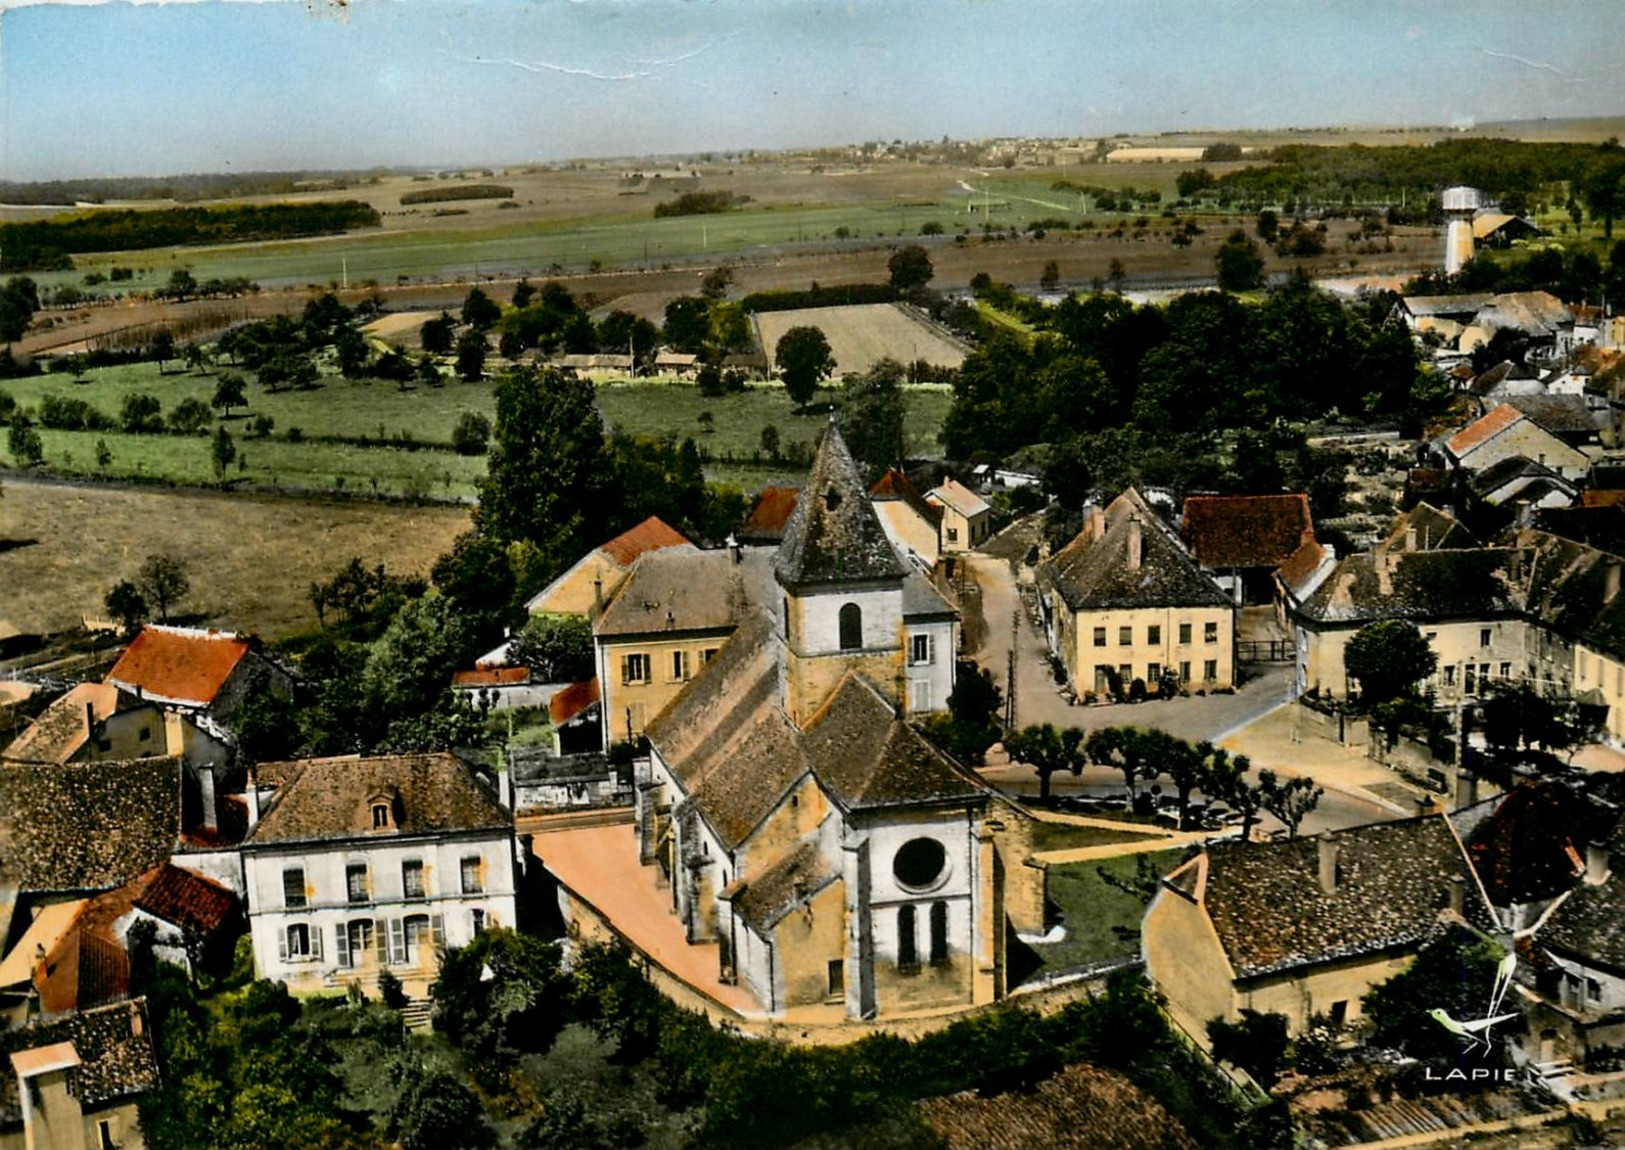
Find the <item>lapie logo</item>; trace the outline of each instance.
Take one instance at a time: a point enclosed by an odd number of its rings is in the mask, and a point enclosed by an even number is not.
[[[1487,1009],[1483,1017],[1467,1021],[1458,1021],[1442,1008],[1435,1008],[1426,1012],[1440,1025],[1463,1041],[1465,1052],[1480,1046],[1485,1054],[1490,1050],[1493,1027],[1518,1017],[1517,1010],[1498,1014],[1509,989],[1516,966],[1516,952],[1508,953],[1499,965],[1491,990]],[[1473,1078],[1488,1077],[1495,1071],[1472,1072]],[[1455,1071],[1454,1076],[1469,1077],[1465,1072]]]

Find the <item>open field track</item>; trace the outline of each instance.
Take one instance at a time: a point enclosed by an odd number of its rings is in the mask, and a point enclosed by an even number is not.
[[[52,631],[77,626],[82,615],[105,615],[102,599],[113,582],[133,576],[147,554],[162,552],[180,557],[189,573],[193,590],[178,610],[204,616],[212,624],[273,637],[317,625],[307,594],[311,581],[328,578],[354,556],[370,566],[384,561],[392,572],[426,574],[433,562],[470,523],[464,508],[399,506],[372,501],[319,500],[30,482],[7,475],[0,500],[0,616],[26,631]]]
[[[934,366],[959,369],[967,351],[966,346],[927,321],[904,305],[876,304],[802,309],[765,313],[756,317],[760,341],[771,362],[780,337],[795,326],[815,326],[824,334],[836,363],[835,375],[867,372],[877,361],[886,358],[908,363],[923,361]]]

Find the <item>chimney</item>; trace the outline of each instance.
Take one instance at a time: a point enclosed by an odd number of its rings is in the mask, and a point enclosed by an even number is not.
[[[204,828],[211,831],[217,830],[219,825],[217,805],[216,783],[213,763],[204,763],[198,768],[197,775],[199,789],[201,813]]]
[[[1606,843],[1591,842],[1586,845],[1585,856],[1585,868],[1584,881],[1589,885],[1600,885],[1608,879],[1610,872],[1609,852]]]
[[[593,613],[594,619],[602,614],[604,605],[603,598],[603,586],[601,577],[595,577],[593,584],[594,606]]]
[[[1318,874],[1320,887],[1325,894],[1330,895],[1335,894],[1338,883],[1338,861],[1339,849],[1337,840],[1329,830],[1318,837]]]
[[[1417,530],[1414,523],[1408,523],[1405,529],[1404,536],[1404,550],[1407,552],[1415,552],[1417,549]]]
[[[1478,800],[1478,786],[1476,776],[1466,771],[1459,771],[1456,776],[1455,805],[1458,809],[1474,805]]]
[[[1435,806],[1434,799],[1429,795],[1418,795],[1415,799],[1418,817],[1424,817],[1430,815],[1434,812]]]
[[[1464,913],[1465,899],[1465,879],[1460,874],[1450,877],[1448,884],[1448,903],[1450,911],[1458,917],[1462,917]]]
[[[1621,566],[1617,563],[1610,563],[1607,568],[1605,578],[1605,603],[1612,603],[1617,597],[1620,591],[1621,575]]]
[[[256,768],[251,764],[247,770],[247,778],[246,797],[248,812],[248,830],[252,830],[257,824],[261,815]]]
[[[742,559],[742,550],[735,536],[731,532],[726,539],[726,544],[732,563],[739,564]]]
[[[1142,565],[1143,546],[1142,524],[1136,515],[1130,518],[1129,522],[1127,548],[1127,568],[1131,571],[1138,571]]]
[[[1091,532],[1092,537],[1097,540],[1104,535],[1106,528],[1103,506],[1094,503],[1089,509]]]

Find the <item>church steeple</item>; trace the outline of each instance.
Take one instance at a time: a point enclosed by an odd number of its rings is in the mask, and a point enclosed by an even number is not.
[[[888,538],[869,499],[860,471],[833,420],[820,438],[806,485],[785,527],[775,565],[778,581],[788,589],[823,584],[903,579],[910,571]]]

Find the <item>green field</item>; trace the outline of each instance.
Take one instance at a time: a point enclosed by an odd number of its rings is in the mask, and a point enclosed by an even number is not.
[[[1104,860],[1056,865],[1047,868],[1047,895],[1060,908],[1066,936],[1058,943],[1030,944],[1048,970],[1061,971],[1091,962],[1135,954],[1139,949],[1137,933],[1146,908],[1133,896],[1106,883],[1098,873],[1102,870],[1124,881],[1132,881],[1136,876],[1139,857],[1150,859],[1160,874],[1176,866],[1182,854],[1178,849],[1145,855],[1127,855]],[[1116,928],[1135,931],[1134,936],[1122,937]]]
[[[418,387],[406,392],[384,381],[354,382],[330,375],[314,390],[267,393],[250,382],[248,407],[213,425],[229,428],[240,456],[224,478],[259,488],[351,492],[417,499],[471,501],[485,468],[484,456],[460,456],[449,450],[453,426],[464,411],[494,415],[493,385],[449,381],[441,388]],[[637,435],[691,437],[712,456],[709,477],[752,491],[766,484],[798,482],[794,467],[750,458],[760,450],[762,428],[770,424],[779,429],[782,452],[799,443],[810,448],[828,417],[822,412],[796,414],[781,388],[767,385],[724,397],[703,397],[693,385],[642,382],[602,384],[598,392],[604,419],[612,429]],[[41,430],[45,464],[52,473],[207,485],[216,483],[208,435],[131,435],[116,431]],[[216,377],[176,371],[161,375],[152,363],[90,370],[80,379],[61,373],[0,382],[25,411],[36,412],[47,394],[83,400],[116,422],[126,394],[147,393],[159,398],[166,414],[186,398],[211,399]],[[945,386],[910,388],[908,421],[911,452],[922,455],[937,454],[936,436],[952,398]],[[264,415],[275,421],[269,438],[248,436],[249,420]],[[96,461],[99,440],[112,452],[105,468]],[[713,413],[713,430],[707,434],[698,417],[703,410]],[[290,429],[303,433],[299,442],[288,440]],[[409,451],[402,443],[433,446]],[[16,464],[0,447],[0,458]]]

